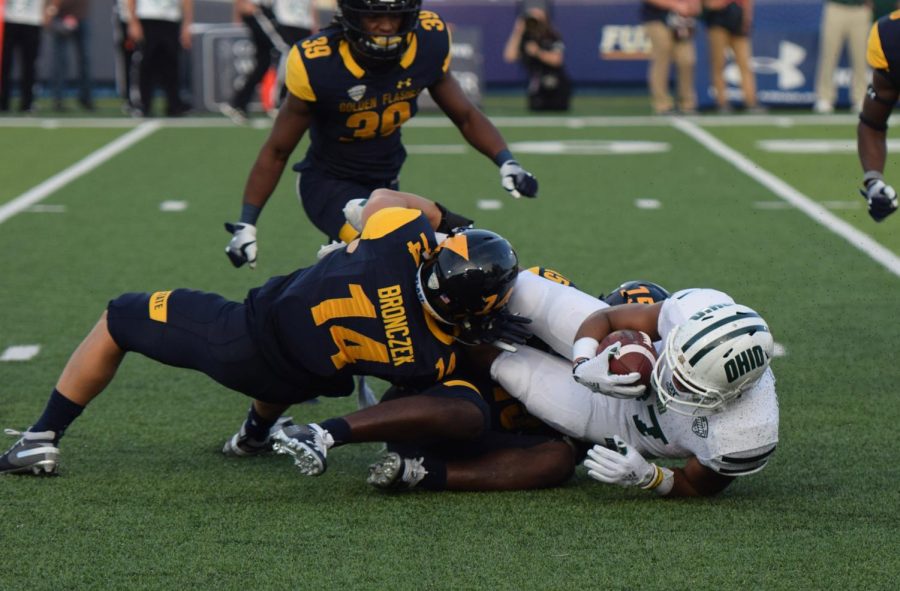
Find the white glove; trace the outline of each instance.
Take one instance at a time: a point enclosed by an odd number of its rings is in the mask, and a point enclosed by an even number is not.
[[[617,450],[611,450],[601,445],[596,445],[587,452],[588,458],[583,462],[590,477],[603,483],[614,484],[624,487],[639,486],[647,489],[657,477],[657,465],[648,462],[637,452],[617,435],[612,438]]]
[[[621,346],[621,342],[616,342],[602,351],[595,357],[589,359],[583,358],[577,360],[573,370],[574,380],[595,392],[618,398],[638,398],[644,394],[645,388],[644,384],[637,383],[641,376],[636,372],[623,375],[611,374],[609,367],[609,358],[617,352]]]
[[[347,202],[343,209],[343,213],[348,224],[350,224],[357,232],[361,232],[363,227],[362,220],[362,212],[364,207],[367,202],[367,198],[356,198]]]
[[[535,177],[527,171],[515,160],[508,160],[500,166],[501,185],[516,199],[522,196],[529,197],[537,197],[538,183]]]
[[[232,224],[226,222],[225,227],[227,231],[233,234],[233,235],[225,251],[230,260],[235,267],[240,267],[245,263],[249,263],[249,267],[253,270],[256,266],[257,255],[256,228],[254,225],[243,223]]]

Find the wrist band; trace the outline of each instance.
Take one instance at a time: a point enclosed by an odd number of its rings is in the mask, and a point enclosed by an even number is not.
[[[639,487],[645,490],[652,490],[656,495],[664,496],[670,493],[674,485],[674,472],[667,468],[662,468],[655,464],[651,464],[656,472],[648,483]]]
[[[883,181],[883,175],[880,171],[871,170],[865,172],[863,177],[864,185],[868,185],[870,181],[875,181],[879,180]]]
[[[590,359],[591,358],[596,357],[599,346],[599,341],[591,337],[581,337],[574,342],[572,356],[573,360],[577,360],[580,358]]]
[[[504,149],[494,156],[494,162],[499,166],[510,160],[514,160],[514,157],[508,149]]]
[[[262,209],[257,206],[247,203],[243,203],[240,218],[240,223],[250,224],[255,226]]]

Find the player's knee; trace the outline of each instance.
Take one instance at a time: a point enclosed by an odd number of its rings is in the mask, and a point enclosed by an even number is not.
[[[481,438],[489,429],[490,421],[490,412],[488,406],[482,402],[467,398],[448,399],[452,407],[452,423],[455,431],[459,434],[457,439],[474,441]]]

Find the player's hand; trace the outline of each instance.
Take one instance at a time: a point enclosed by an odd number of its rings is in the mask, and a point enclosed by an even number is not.
[[[516,199],[522,196],[529,197],[537,197],[538,187],[538,181],[532,174],[527,171],[515,160],[508,160],[500,166],[501,185]]]
[[[883,180],[877,179],[870,179],[866,184],[864,189],[860,189],[860,194],[867,200],[869,215],[878,223],[898,209],[898,200],[896,192],[891,186],[886,184]]]
[[[361,232],[363,227],[362,218],[362,212],[368,200],[367,198],[359,198],[355,199],[352,199],[346,203],[343,209],[344,216],[348,224],[354,228],[357,232]]]
[[[485,316],[478,316],[467,319],[459,325],[459,333],[455,338],[460,342],[467,345],[492,344],[502,349],[514,352],[516,351],[515,344],[524,344],[532,334],[527,325],[531,323],[531,319],[512,314],[505,309]]]
[[[248,263],[251,269],[255,269],[257,258],[257,248],[256,235],[257,231],[254,225],[243,223],[238,223],[234,224],[226,222],[225,229],[233,235],[225,251],[230,260],[235,267],[241,267],[244,263]]]
[[[657,469],[655,465],[648,462],[628,444],[617,435],[612,438],[616,450],[609,449],[601,445],[596,445],[587,452],[588,458],[584,461],[584,465],[588,470],[588,476],[603,483],[614,484],[624,487],[638,486],[645,487],[651,483],[656,476]]]
[[[641,375],[636,372],[620,375],[610,373],[609,360],[621,347],[621,343],[617,342],[609,346],[592,358],[583,358],[576,360],[573,370],[574,380],[595,392],[618,398],[636,398],[642,396],[645,391],[645,386],[639,383]]]

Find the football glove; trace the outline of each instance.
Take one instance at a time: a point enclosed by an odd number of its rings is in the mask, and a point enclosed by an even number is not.
[[[860,190],[860,194],[866,199],[870,216],[878,223],[898,209],[898,200],[896,192],[892,187],[880,179],[868,179],[865,183],[865,188]]]
[[[478,316],[467,319],[460,323],[456,339],[460,342],[467,345],[494,344],[502,349],[515,352],[514,344],[524,344],[531,335],[531,330],[526,326],[531,323],[531,319],[512,314],[505,310],[500,311],[486,316]]]
[[[633,448],[616,435],[612,438],[612,442],[616,449],[611,449],[598,444],[587,451],[588,458],[583,462],[588,471],[588,476],[603,483],[614,484],[624,487],[638,486],[644,488],[649,488],[657,476],[657,466],[647,461]]]
[[[363,227],[362,220],[362,212],[367,202],[368,198],[356,198],[347,202],[343,209],[343,213],[348,224],[350,224],[357,232],[361,232]]]
[[[257,257],[256,227],[252,224],[240,223],[233,224],[226,222],[225,229],[233,235],[225,251],[230,260],[235,267],[241,267],[244,263],[248,263],[250,268],[255,269]]]
[[[636,382],[640,379],[640,374],[636,372],[620,375],[610,373],[609,364],[610,357],[619,351],[622,343],[616,342],[609,346],[592,358],[581,358],[576,360],[573,370],[574,380],[595,392],[618,398],[638,398],[644,394],[645,386]]]
[[[504,189],[510,193],[514,198],[518,198],[522,196],[529,197],[537,197],[538,187],[538,181],[532,174],[527,171],[515,160],[508,160],[501,165],[500,169],[501,183]]]

